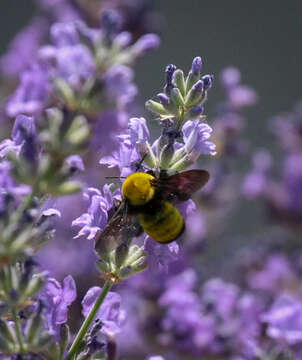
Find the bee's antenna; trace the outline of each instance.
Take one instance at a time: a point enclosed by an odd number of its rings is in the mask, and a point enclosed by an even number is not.
[[[140,161],[137,163],[136,170],[137,171],[141,168],[144,161],[147,155],[147,152],[145,152],[142,157]]]
[[[125,178],[127,177],[121,176],[105,176],[105,179],[120,179]]]

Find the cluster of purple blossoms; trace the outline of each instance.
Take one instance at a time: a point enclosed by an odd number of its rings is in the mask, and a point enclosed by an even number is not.
[[[10,118],[20,114],[34,115],[40,119],[47,108],[54,107],[64,108],[75,113],[79,112],[83,114],[94,129],[93,133],[98,133],[92,140],[95,146],[103,152],[110,152],[115,143],[115,134],[126,127],[128,118],[137,90],[133,80],[133,74],[130,67],[136,60],[149,51],[159,47],[159,37],[154,34],[147,34],[134,41],[131,33],[126,31],[120,32],[118,24],[120,18],[108,9],[102,16],[108,20],[101,19],[102,28],[91,28],[81,21],[70,20],[53,24],[50,29],[50,38],[53,45],[47,45],[41,46],[41,41],[32,41],[33,47],[30,64],[23,64],[19,73],[20,81],[12,96],[8,100],[6,104],[6,113]],[[20,58],[16,53],[20,49],[19,45],[17,50],[12,48],[7,56]],[[7,58],[2,58],[3,65]]]
[[[71,276],[64,277],[63,286],[45,273],[32,273],[31,258],[41,246],[51,239],[54,232],[53,216],[61,216],[59,211],[48,207],[57,202],[49,197],[76,193],[80,188],[80,183],[70,179],[84,169],[84,162],[78,154],[84,151],[94,153],[95,148],[109,154],[115,146],[115,134],[127,126],[127,122],[137,90],[131,67],[136,60],[159,46],[159,37],[153,34],[131,33],[132,15],[140,7],[147,16],[148,9],[144,9],[139,2],[132,8],[119,7],[118,2],[111,6],[96,2],[86,7],[84,1],[39,1],[42,11],[26,29],[18,34],[8,51],[1,59],[1,71],[8,87],[13,87],[13,94],[8,96],[3,113],[8,118],[16,118],[11,136],[0,143],[1,170],[0,189],[0,251],[1,313],[9,322],[1,320],[1,331],[0,338],[1,358],[12,359],[41,356],[53,359],[65,358],[69,345],[69,332],[66,326],[68,308],[76,298],[75,283]],[[119,309],[120,297],[115,293],[110,292],[97,317],[98,321],[85,340],[87,347],[83,355],[93,357],[95,353],[110,354],[109,344],[124,322],[125,313]],[[107,212],[116,198],[105,185],[104,195],[92,188],[87,191],[95,203],[79,221],[88,221],[97,228],[100,222],[107,222]],[[100,289],[93,287],[83,301],[83,314],[85,317]],[[9,124],[4,115],[1,124],[4,133],[9,132]],[[105,200],[97,216],[94,212],[103,195]],[[70,207],[70,200],[61,202],[68,214]],[[86,171],[87,178],[94,176],[88,164]],[[66,232],[58,227],[60,236],[66,241]],[[106,334],[106,339],[97,340],[96,334]],[[49,263],[49,254],[44,260]],[[41,269],[48,267],[41,263]],[[96,133],[101,136],[90,137]],[[43,255],[37,258],[43,261]]]
[[[285,358],[298,359],[301,354],[301,314],[300,258],[287,256],[281,253],[253,253],[250,249],[241,264],[240,284],[227,282],[220,278],[210,278],[198,289],[198,275],[181,260],[176,266],[172,266],[169,274],[157,276],[158,274],[149,271],[130,281],[130,290],[125,287],[120,293],[125,296],[130,292],[135,294],[136,306],[144,311],[138,319],[133,320],[129,319],[130,324],[125,324],[125,330],[135,327],[138,339],[129,338],[130,344],[121,342],[122,349],[128,346],[149,347],[160,346],[162,354],[166,354],[170,360],[169,349],[174,348],[174,354],[170,359],[182,359],[185,355],[190,358],[207,357],[251,360],[258,357],[263,358],[269,356],[273,359]],[[151,301],[156,304],[152,309],[147,308]],[[132,315],[131,307],[127,315]]]

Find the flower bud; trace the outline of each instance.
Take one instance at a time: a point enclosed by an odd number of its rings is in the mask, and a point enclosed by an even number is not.
[[[202,80],[198,80],[192,87],[190,91],[188,92],[185,103],[187,107],[192,107],[199,104],[202,100],[203,91],[204,89],[204,85]]]
[[[157,96],[163,106],[165,105],[169,105],[170,101],[168,96],[167,95],[163,93],[159,93],[158,95],[157,93]]]
[[[165,110],[166,110],[168,114],[174,114],[178,112],[177,106],[176,104],[171,102],[169,97],[166,94],[162,93],[158,93],[157,96]],[[171,94],[171,91],[170,92]]]
[[[90,128],[88,123],[85,117],[83,116],[77,116],[73,121],[66,135],[66,137],[71,144],[79,146],[86,142],[89,139],[90,135]]]
[[[200,105],[197,105],[190,109],[190,111],[188,113],[187,118],[192,120],[192,119],[200,117],[200,116],[203,112],[204,111],[204,107]]]
[[[171,91],[174,86],[173,87],[172,81],[173,73],[175,72],[176,68],[176,66],[172,64],[170,64],[166,67],[165,74],[166,80],[166,84],[164,88],[165,93],[169,95]]]
[[[163,106],[163,105],[157,102],[152,100],[148,100],[145,104],[146,108],[150,111],[156,114],[163,115],[161,116],[165,116],[169,115],[169,113]]]
[[[185,82],[184,75],[183,71],[179,69],[177,69],[174,73],[172,82],[174,86],[178,88],[184,98],[186,91],[186,86]]]
[[[184,99],[182,95],[181,94],[180,90],[177,88],[173,88],[171,91],[171,99],[173,103],[179,107],[184,105]]]
[[[192,68],[191,69],[193,74],[199,77],[201,72],[202,66],[202,61],[201,57],[195,57],[193,60],[192,64]]]
[[[213,85],[214,75],[206,75],[202,77],[202,80],[204,84],[204,91],[208,91],[212,86]]]
[[[195,57],[192,63],[192,65],[191,70],[190,70],[186,80],[186,92],[188,93],[196,82],[200,80],[200,73],[202,65],[202,61],[200,57]]]

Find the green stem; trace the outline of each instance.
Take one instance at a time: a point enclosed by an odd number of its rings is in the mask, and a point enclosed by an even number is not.
[[[82,325],[65,359],[66,360],[71,360],[73,357],[77,352],[86,333],[94,319],[99,309],[103,302],[113,285],[110,281],[106,281],[100,294],[93,307],[85,320]]]
[[[12,308],[12,314],[15,326],[16,333],[20,349],[20,353],[23,353],[24,351],[23,337],[21,328],[20,324],[19,319],[16,308]]]
[[[177,119],[176,125],[175,128],[178,132],[180,130],[182,125],[184,121],[185,115],[185,111],[183,108],[180,115]]]

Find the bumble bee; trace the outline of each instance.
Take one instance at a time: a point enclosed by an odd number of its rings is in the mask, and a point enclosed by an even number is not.
[[[133,173],[126,178],[122,186],[122,193],[123,199],[96,241],[95,249],[99,254],[127,240],[139,235],[143,229],[151,238],[160,243],[167,244],[177,239],[183,232],[185,228],[185,224],[184,219],[180,212],[172,203],[187,201],[193,194],[207,183],[209,179],[209,173],[205,170],[196,170],[183,171],[170,176],[164,171],[160,172],[159,177],[155,177],[153,173],[137,172]]]

